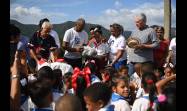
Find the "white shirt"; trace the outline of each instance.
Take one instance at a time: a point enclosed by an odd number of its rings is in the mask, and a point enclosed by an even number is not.
[[[72,72],[73,74],[73,70],[72,66],[66,63],[62,62],[54,62],[50,64],[50,66],[52,69],[52,70],[56,69],[60,69],[62,72],[62,76],[64,76],[64,74],[68,72]]]
[[[102,108],[101,108],[97,111],[112,111],[108,109],[111,105],[110,101],[107,105]],[[112,109],[113,109],[113,108],[112,107]]]
[[[58,47],[59,49],[60,47],[60,42],[59,37],[57,32],[53,30],[51,30],[49,34],[54,38],[55,42]]]
[[[110,50],[108,44],[101,43],[96,49],[97,53],[97,55],[104,55],[110,52],[108,51]]]
[[[131,76],[130,79],[131,82],[135,82],[138,86],[139,87],[141,87],[141,79],[135,71]]]
[[[88,40],[88,35],[84,30],[80,32],[77,32],[74,28],[74,27],[72,28],[67,30],[65,33],[63,40],[64,42],[68,42],[69,43],[69,47],[73,48],[83,46],[83,44],[87,44]],[[64,56],[64,57],[72,59],[76,59],[81,58],[81,53],[79,52],[70,52],[66,50]]]
[[[115,107],[114,108],[114,111],[131,111],[130,106],[128,102],[124,100],[117,100],[119,101],[111,102],[111,105],[112,103]]]
[[[118,36],[120,37],[117,37],[117,38],[112,35],[111,35],[108,41],[108,43],[110,47],[110,51],[109,58],[111,62],[115,57],[116,59],[116,54],[118,50],[125,50],[125,46],[126,48],[125,37],[121,35]],[[127,55],[126,51],[124,51],[123,55],[122,56],[118,61],[126,60],[127,59]]]
[[[169,48],[169,50],[171,50],[173,54],[172,57],[172,62],[175,66],[176,64],[176,38],[173,38],[170,43]]]
[[[142,97],[137,99],[136,99],[134,103],[131,111],[147,111],[147,110],[149,107],[150,102],[149,99],[147,99]],[[157,104],[153,103],[153,107],[154,111],[158,111],[156,109],[156,105]],[[145,94],[144,96],[149,96],[149,94]]]
[[[38,66],[38,70],[43,67],[45,66],[49,66],[52,70],[56,69],[60,69],[62,72],[62,76],[64,76],[64,74],[68,72],[72,72],[73,74],[73,67],[70,65],[66,63],[62,62],[55,62],[51,63],[45,62],[44,63],[40,65],[39,63]]]
[[[62,93],[54,92],[53,93],[53,101],[55,102],[62,96],[64,95]]]

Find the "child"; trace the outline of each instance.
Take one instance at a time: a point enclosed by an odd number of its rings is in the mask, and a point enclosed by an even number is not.
[[[116,76],[117,77],[113,77],[112,80],[112,91],[113,89],[112,97],[111,102],[112,100],[111,105],[112,103],[115,107],[115,109],[113,110],[118,111],[129,111],[131,110],[128,101],[127,103],[127,99],[129,96],[129,87],[128,78],[124,77]]]
[[[63,94],[62,90],[63,86],[62,81],[62,73],[60,69],[57,69],[53,70],[54,77],[55,79],[54,78],[54,83],[52,88],[53,96],[53,101],[57,101]]]
[[[174,75],[174,65],[171,63],[167,63],[163,66],[164,68],[164,77],[163,75],[162,79],[170,77],[172,75]]]
[[[58,101],[56,102],[55,107],[55,111],[82,111],[82,108],[81,103],[78,97],[75,96],[70,94],[65,94],[64,96],[60,97]]]
[[[72,87],[72,80],[71,82],[72,77],[72,73],[70,72],[66,73],[65,73],[63,77],[64,87],[64,94],[68,94],[66,93],[71,94],[75,94],[75,92],[73,88]]]
[[[38,108],[34,108],[30,110],[32,111],[53,111],[52,107],[50,106],[53,100],[52,92],[51,88],[52,90],[52,87],[50,83],[48,82],[50,81],[44,80],[39,80],[35,81],[33,83],[29,84],[29,91],[28,91],[32,101],[36,106]]]
[[[91,71],[90,70],[88,67],[83,68],[82,71],[77,67],[75,67],[73,73],[71,81],[72,79],[72,87],[74,90],[75,91],[75,95],[79,97],[80,101],[81,101],[83,110],[86,110],[86,105],[83,98],[83,93],[86,88],[90,86],[91,83],[90,78]]]
[[[131,85],[132,83],[137,91],[139,87],[140,89],[141,87],[141,79],[142,77],[141,72],[142,74],[141,69],[141,63],[136,63],[134,66],[135,72],[131,75],[130,79]]]
[[[116,70],[112,67],[108,67],[103,70],[101,70],[102,82],[106,84],[110,87],[111,86],[111,82],[112,76],[117,75],[117,74]]]
[[[95,83],[93,84],[85,90],[83,96],[84,94],[84,99],[86,103],[86,108],[87,106],[88,111],[114,111],[114,106],[109,104],[111,103],[109,102],[111,97],[111,93],[112,93],[110,89],[106,84],[102,83]]]
[[[124,65],[123,65],[119,68],[118,73],[121,77],[122,76],[129,78],[128,71],[128,67]]]
[[[97,75],[100,75],[96,73],[96,64],[93,62],[88,62],[85,66],[85,67],[89,67],[89,68],[91,72],[90,76],[91,82],[91,84],[98,82],[102,82],[101,81],[98,77]]]
[[[156,82],[156,78],[153,72],[146,72],[148,73],[143,73],[142,78],[142,88],[144,89],[145,93],[143,96],[135,100],[134,105],[133,103],[132,111],[156,111],[156,106],[155,102],[156,98],[156,88],[155,84]]]

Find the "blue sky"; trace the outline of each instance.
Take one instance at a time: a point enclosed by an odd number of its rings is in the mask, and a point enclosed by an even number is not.
[[[109,25],[115,22],[120,24],[124,26],[124,29],[131,30],[135,29],[135,25],[133,21],[133,18],[135,14],[143,12],[147,15],[148,22],[146,23],[149,25],[157,24],[159,25],[163,25],[164,10],[163,5],[164,5],[163,0],[10,0],[10,18],[13,19],[17,20],[25,24],[38,24],[39,20],[45,17],[49,18],[50,20],[53,24],[62,23],[68,21],[74,21],[78,18],[81,17],[85,18],[86,21],[90,23],[94,23],[102,25],[108,29]],[[172,2],[172,26],[176,26],[176,0],[171,0]]]

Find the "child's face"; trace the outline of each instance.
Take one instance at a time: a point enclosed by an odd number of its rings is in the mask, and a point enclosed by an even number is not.
[[[86,96],[84,96],[84,100],[86,104],[86,107],[88,111],[98,111],[100,109],[100,105],[97,101],[96,103],[92,101],[90,97]]]
[[[115,92],[122,96],[127,97],[128,97],[129,93],[129,88],[128,84],[125,84],[125,82],[121,80],[120,82],[119,80],[119,84],[118,82],[117,86],[114,91]]]
[[[68,89],[71,89],[72,85],[71,87],[71,80],[67,79],[65,79],[65,84]]]
[[[120,73],[119,71],[119,75],[122,76],[128,76],[128,70],[127,69],[123,69]]]
[[[102,78],[103,83],[104,82],[108,81],[110,77],[109,74],[103,73],[101,74]]]
[[[165,68],[164,72],[166,77],[168,77],[172,75],[173,73],[171,69],[172,68],[167,68],[169,67]]]

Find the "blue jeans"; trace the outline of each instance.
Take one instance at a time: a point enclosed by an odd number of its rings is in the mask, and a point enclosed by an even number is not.
[[[128,68],[128,73],[130,77],[135,71],[134,68],[134,63],[130,62],[127,64]]]

